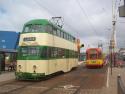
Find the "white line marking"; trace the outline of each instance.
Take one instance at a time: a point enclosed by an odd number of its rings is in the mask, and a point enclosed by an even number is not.
[[[108,68],[107,75],[107,79],[106,86],[108,89],[109,85],[109,66]]]

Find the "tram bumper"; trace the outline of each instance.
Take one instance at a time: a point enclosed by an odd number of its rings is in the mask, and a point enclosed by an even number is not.
[[[39,80],[45,77],[45,73],[34,73],[20,72],[15,72],[16,79],[19,80]]]

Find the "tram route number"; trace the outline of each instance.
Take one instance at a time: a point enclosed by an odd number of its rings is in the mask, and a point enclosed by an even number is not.
[[[35,41],[36,39],[36,37],[27,37],[23,38],[23,41]]]

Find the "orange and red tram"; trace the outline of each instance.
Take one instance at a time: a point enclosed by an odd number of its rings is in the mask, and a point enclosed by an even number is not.
[[[99,48],[90,48],[86,50],[86,67],[90,68],[91,67],[95,68],[96,67],[103,67],[104,62],[103,58],[103,54],[101,49]]]

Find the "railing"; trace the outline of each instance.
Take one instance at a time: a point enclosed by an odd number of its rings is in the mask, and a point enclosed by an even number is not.
[[[122,81],[121,76],[118,76],[117,79],[117,87],[118,93],[116,94],[125,94],[125,87]]]

